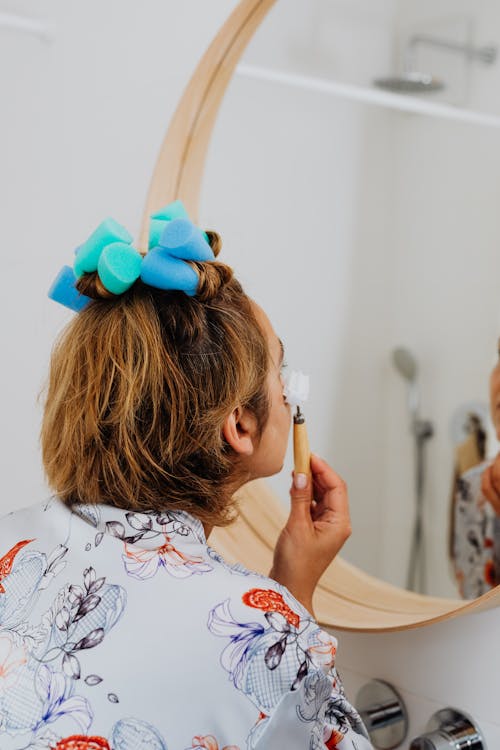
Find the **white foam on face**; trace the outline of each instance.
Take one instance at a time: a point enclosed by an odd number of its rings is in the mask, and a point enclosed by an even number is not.
[[[309,395],[309,376],[299,371],[292,371],[287,380],[283,393],[288,404],[289,404],[293,407],[300,406],[306,401]]]

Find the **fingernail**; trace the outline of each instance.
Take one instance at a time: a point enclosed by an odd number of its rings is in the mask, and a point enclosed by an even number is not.
[[[307,485],[307,475],[302,473],[296,473],[298,474],[294,474],[294,484],[295,488],[301,490],[301,489],[305,489]]]

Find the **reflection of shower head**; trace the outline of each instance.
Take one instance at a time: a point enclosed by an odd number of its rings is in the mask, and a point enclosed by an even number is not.
[[[444,89],[444,83],[438,78],[430,74],[419,72],[416,63],[416,50],[418,46],[424,45],[464,55],[469,61],[477,60],[486,64],[491,64],[495,62],[497,55],[497,48],[493,46],[475,47],[471,45],[458,43],[424,34],[415,34],[409,38],[406,46],[405,55],[404,71],[401,75],[379,78],[374,81],[375,85],[381,88],[392,92],[406,94],[415,94],[436,91]]]
[[[411,71],[413,72],[406,72],[398,76],[379,78],[374,81],[375,85],[383,89],[396,93],[412,94],[413,93],[424,93],[428,91],[436,91],[444,88],[444,83],[438,78],[429,74]]]
[[[417,418],[419,407],[419,391],[417,383],[417,378],[418,368],[416,359],[410,351],[403,347],[397,347],[392,352],[392,360],[395,367],[399,373],[408,383],[409,388],[408,393],[408,407],[414,423]]]
[[[411,383],[415,382],[418,370],[418,368],[416,360],[409,350],[402,347],[398,347],[393,350],[392,354],[393,364],[402,376]]]

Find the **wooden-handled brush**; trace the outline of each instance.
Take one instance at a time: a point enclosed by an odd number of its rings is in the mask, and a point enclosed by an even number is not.
[[[301,409],[303,402],[307,400],[309,392],[309,377],[301,372],[293,371],[289,378],[284,391],[285,398],[292,407],[296,407],[296,411],[293,418],[294,422],[293,440],[294,450],[294,472],[310,475],[310,455],[311,455],[306,425],[304,415]]]

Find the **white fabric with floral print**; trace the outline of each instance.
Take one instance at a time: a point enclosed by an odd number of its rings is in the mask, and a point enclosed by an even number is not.
[[[201,523],[188,514],[168,511],[137,514],[105,505],[77,505],[71,510],[55,497],[48,502],[7,515],[0,522],[0,747],[4,750],[227,750],[370,750],[371,746],[359,716],[347,700],[335,668],[336,640],[322,629],[284,587],[239,565],[230,566],[207,544]]]

